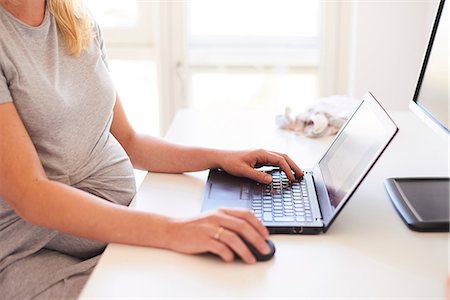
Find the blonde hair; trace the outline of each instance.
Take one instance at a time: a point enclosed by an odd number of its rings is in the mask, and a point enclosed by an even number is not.
[[[74,56],[79,56],[84,49],[89,45],[92,39],[92,30],[90,21],[86,11],[81,5],[79,0],[47,0],[47,6],[49,10],[54,17],[59,31],[66,45],[68,54]]]

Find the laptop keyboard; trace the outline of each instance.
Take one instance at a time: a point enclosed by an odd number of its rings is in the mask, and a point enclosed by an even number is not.
[[[259,185],[252,193],[252,210],[257,218],[265,222],[309,222],[313,220],[309,199],[306,186],[306,182],[303,178],[293,182],[289,181],[284,172],[280,170],[274,170],[269,172],[273,179],[272,184],[268,185]]]

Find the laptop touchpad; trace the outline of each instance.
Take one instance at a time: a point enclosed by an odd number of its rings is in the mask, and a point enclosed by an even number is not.
[[[236,184],[220,183],[212,183],[210,191],[210,198],[216,200],[248,200],[248,194],[243,195],[246,197],[241,197],[242,195],[241,190],[241,186]]]

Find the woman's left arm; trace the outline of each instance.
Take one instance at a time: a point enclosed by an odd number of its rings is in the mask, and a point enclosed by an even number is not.
[[[285,172],[290,180],[294,180],[293,172],[300,177],[304,174],[300,169],[287,155],[263,150],[239,151],[220,150],[196,147],[188,147],[167,142],[161,139],[136,133],[128,121],[119,97],[117,97],[114,109],[114,116],[111,128],[111,132],[126,151],[134,167],[140,169],[156,172],[171,173],[179,173],[197,171],[209,169],[220,168],[236,176],[247,177],[262,183],[270,183],[272,179],[270,175],[255,170],[255,167],[265,165],[278,166]]]

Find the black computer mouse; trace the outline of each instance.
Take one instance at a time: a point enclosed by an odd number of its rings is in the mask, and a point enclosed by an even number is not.
[[[274,256],[276,249],[274,244],[271,240],[267,239],[266,241],[270,248],[270,252],[267,254],[263,254],[258,251],[254,246],[244,239],[243,240],[244,242],[250,251],[254,256],[258,262],[264,261],[268,261],[269,260]]]

